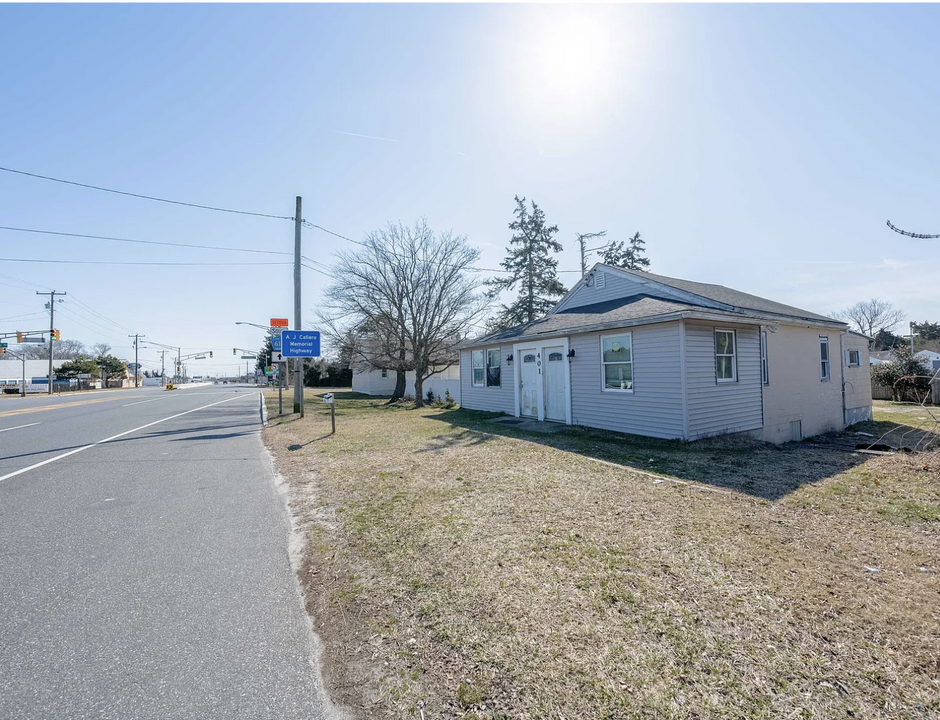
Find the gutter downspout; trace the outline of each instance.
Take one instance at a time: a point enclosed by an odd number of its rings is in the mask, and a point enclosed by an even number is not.
[[[840,355],[841,377],[841,392],[842,406],[843,430],[847,425],[846,402],[846,371],[845,354],[844,341],[846,333],[843,330],[840,334]]]

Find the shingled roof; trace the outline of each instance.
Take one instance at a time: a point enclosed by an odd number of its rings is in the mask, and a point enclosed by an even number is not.
[[[460,344],[464,346],[482,344],[549,334],[563,334],[571,331],[586,332],[620,322],[626,322],[663,316],[694,309],[694,305],[655,298],[645,295],[635,295],[585,306],[581,306],[560,311],[529,323],[515,326],[472,341]]]
[[[673,288],[698,295],[704,298],[745,310],[784,316],[800,319],[808,319],[820,322],[828,322],[836,324],[845,324],[836,319],[739,291],[720,285],[678,279],[646,272],[625,270],[618,268],[609,268],[616,271],[620,271],[651,280]],[[608,269],[609,266],[600,265]]]

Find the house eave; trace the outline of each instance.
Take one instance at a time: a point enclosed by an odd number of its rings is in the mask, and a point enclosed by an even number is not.
[[[696,320],[708,322],[733,323],[756,325],[775,325],[782,324],[845,330],[846,326],[838,322],[826,323],[811,319],[741,311],[725,311],[689,310],[626,320],[620,320],[580,326],[572,328],[550,330],[495,339],[485,337],[478,340],[466,341],[454,347],[459,350],[505,344],[522,343],[528,340],[556,337],[563,337],[618,328],[626,328],[682,320]]]

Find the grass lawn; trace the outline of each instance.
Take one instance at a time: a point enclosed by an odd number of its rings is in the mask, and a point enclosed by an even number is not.
[[[306,419],[274,419],[263,434],[290,486],[292,509],[307,541],[301,573],[310,613],[323,640],[332,695],[365,717],[416,718],[940,718],[940,458],[935,454],[866,455],[807,442],[778,448],[747,440],[723,438],[686,444],[576,428],[545,435],[491,422],[492,413],[385,407],[383,401],[337,392],[337,434],[330,437],[328,407],[311,395]],[[916,424],[908,411],[882,403],[865,432]]]

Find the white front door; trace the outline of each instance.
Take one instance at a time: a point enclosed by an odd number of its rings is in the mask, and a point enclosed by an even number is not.
[[[525,348],[518,351],[520,361],[520,391],[519,396],[520,402],[519,415],[531,417],[538,417],[538,391],[540,375],[540,367],[541,363],[538,350],[534,348]]]
[[[566,375],[564,346],[542,348],[546,362],[544,366],[545,390],[544,396],[545,400],[545,420],[566,422]]]

